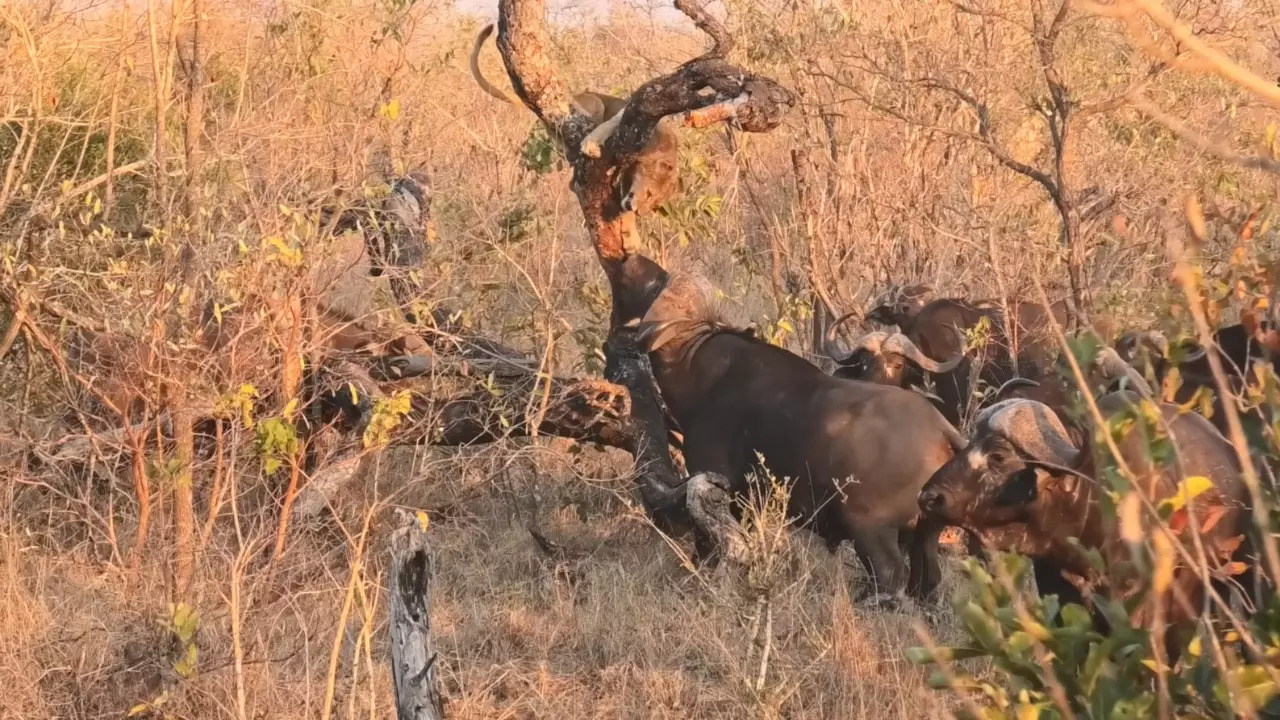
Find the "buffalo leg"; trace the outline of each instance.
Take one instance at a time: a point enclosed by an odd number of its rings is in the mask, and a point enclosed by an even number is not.
[[[964,531],[966,542],[966,550],[968,555],[986,563],[990,562],[991,558],[983,546],[981,540],[978,535],[967,530]]]
[[[943,526],[925,522],[923,519],[911,533],[909,549],[909,574],[907,588],[908,595],[918,600],[929,600],[941,582],[941,570],[938,552],[939,541]]]
[[[729,482],[729,496],[740,497],[747,492],[746,474],[743,468],[730,461],[727,449],[716,443],[708,442],[697,427],[688,428],[685,438],[685,456],[686,470],[689,477],[702,473],[716,473]],[[696,566],[714,568],[719,561],[717,549],[719,544],[713,532],[695,522],[693,527],[694,543],[693,561]],[[740,520],[742,511],[737,503],[731,503],[729,509],[733,517]]]
[[[869,575],[870,586],[868,591],[871,595],[895,594],[901,590],[906,580],[906,564],[898,545],[898,532],[896,528],[881,528],[854,529],[851,533],[855,551]],[[868,592],[864,592],[855,599],[860,600],[867,598]]]
[[[1060,567],[1054,562],[1042,559],[1032,558],[1032,564],[1037,592],[1040,597],[1051,595],[1057,595],[1061,607],[1073,603],[1088,607],[1079,589],[1064,577]],[[1093,613],[1096,627],[1101,616],[1097,613]],[[1062,619],[1060,614],[1056,622],[1061,625]]]

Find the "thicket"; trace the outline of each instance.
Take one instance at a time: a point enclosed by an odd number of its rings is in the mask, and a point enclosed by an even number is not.
[[[579,442],[537,437],[553,395],[551,378],[598,378],[611,306],[556,147],[528,112],[483,96],[465,70],[478,19],[431,0],[310,0],[295,3],[21,1],[0,6],[0,453],[11,471],[2,482],[0,672],[15,688],[0,704],[11,716],[371,714],[388,708],[377,539],[390,505],[424,507],[444,545],[445,688],[457,716],[521,715],[911,717],[962,710],[989,717],[1252,717],[1275,692],[1280,613],[1268,602],[1248,622],[1206,622],[1178,665],[1169,667],[1119,607],[1106,608],[1116,632],[1100,637],[1077,611],[1027,593],[1022,560],[965,566],[958,610],[927,630],[958,651],[913,651],[955,695],[928,697],[919,672],[898,663],[915,621],[850,608],[841,571],[788,542],[775,498],[759,498],[747,521],[754,561],[730,591],[682,563],[686,548],[655,534],[631,499],[628,464]],[[769,341],[816,358],[822,320],[862,306],[889,282],[928,282],[942,294],[989,298],[1069,297],[1096,328],[1161,327],[1172,341],[1250,314],[1275,319],[1280,195],[1280,18],[1267,2],[1084,2],[782,3],[733,0],[724,7],[740,63],[783,82],[800,100],[784,127],[768,135],[682,130],[681,195],[640,226],[646,252],[664,265],[709,275],[740,319],[756,321]],[[373,422],[352,437],[312,430],[304,384],[331,341],[315,303],[335,297],[384,341],[405,332],[387,281],[365,276],[359,235],[331,233],[335,211],[375,203],[409,170],[424,170],[430,182],[430,253],[413,277],[416,315],[431,319],[441,359],[482,334],[528,356],[531,380],[510,380],[474,355],[372,404]],[[611,5],[605,15],[554,23],[552,55],[572,88],[628,90],[701,52],[703,38],[665,12]],[[402,437],[439,438],[458,401],[490,408],[491,448],[396,454]],[[1133,546],[1142,582],[1158,583],[1166,559],[1152,536]],[[1249,423],[1247,445],[1259,460],[1280,453],[1278,423]],[[1276,378],[1257,377],[1240,411],[1275,407]],[[562,527],[561,539],[531,552],[525,528]],[[491,47],[481,59],[491,80],[506,77]],[[222,343],[210,352],[209,307]]]

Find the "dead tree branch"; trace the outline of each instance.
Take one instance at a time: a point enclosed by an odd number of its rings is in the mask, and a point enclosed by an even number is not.
[[[712,38],[714,47],[704,57],[715,57],[724,58],[731,52],[734,46],[734,42],[732,37],[725,27],[723,23],[709,13],[704,6],[699,4],[696,0],[675,0],[675,7],[691,19],[699,29]]]
[[[610,334],[606,342],[606,378],[627,388],[631,402],[625,436],[636,461],[637,477],[646,508],[660,523],[679,524],[673,517],[683,514],[683,495],[667,445],[668,432],[660,399],[645,353],[635,346],[634,340],[621,326],[626,319],[620,300],[628,279],[628,258],[641,255],[635,239],[635,215],[623,211],[612,185],[622,169],[631,166],[664,117],[681,116],[685,126],[704,127],[724,121],[745,132],[767,132],[778,126],[795,103],[794,95],[775,81],[733,65],[724,58],[733,46],[727,29],[696,0],[677,0],[676,6],[714,40],[712,49],[668,74],[645,83],[634,92],[620,115],[610,120],[616,125],[605,141],[596,158],[581,151],[581,143],[594,128],[591,118],[572,112],[568,91],[548,57],[549,37],[545,23],[545,0],[500,0],[497,45],[516,95],[563,143],[566,156],[573,168],[572,188],[578,197],[593,247],[610,283],[613,305]]]
[[[1280,174],[1280,162],[1263,156],[1240,154],[1222,143],[1211,140],[1198,133],[1183,122],[1145,101],[1135,101],[1133,106],[1186,142],[1202,152],[1212,155],[1225,162],[1246,168]]]
[[[431,638],[430,607],[430,584],[434,575],[434,562],[424,526],[415,518],[400,510],[401,526],[393,534],[390,541],[389,602],[392,671],[398,720],[444,720],[443,704],[436,682],[436,662],[438,657]]]
[[[723,25],[689,0],[684,0],[678,5],[695,23],[715,39],[713,51],[682,65],[670,74],[647,82],[634,92],[600,158],[584,156],[579,146],[593,128],[592,119],[571,112],[568,92],[545,52],[550,43],[545,24],[544,0],[501,0],[497,44],[517,97],[564,142],[566,155],[574,169],[573,186],[581,204],[594,247],[610,281],[615,282],[620,263],[633,250],[634,218],[624,213],[610,189],[619,169],[634,161],[638,153],[664,117],[685,114],[685,123],[701,128],[713,122],[732,122],[745,132],[767,132],[776,127],[794,104],[794,96],[774,81],[738,67],[722,59],[731,44]]]

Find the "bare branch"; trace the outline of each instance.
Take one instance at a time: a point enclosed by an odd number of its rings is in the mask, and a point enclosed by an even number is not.
[[[710,14],[703,5],[699,4],[698,0],[674,0],[675,7],[692,20],[696,26],[712,38],[714,44],[712,49],[702,57],[715,57],[724,58],[732,51],[734,44],[733,39],[722,22]]]
[[[1138,11],[1145,13],[1148,17],[1172,36],[1179,44],[1207,61],[1207,70],[1248,90],[1275,106],[1280,107],[1280,87],[1235,62],[1225,54],[1196,36],[1192,28],[1179,21],[1157,0],[1129,0],[1121,4],[1106,5],[1088,0],[1077,0],[1084,9],[1103,17],[1126,18]]]
[[[1226,162],[1250,169],[1262,170],[1266,172],[1280,174],[1280,162],[1261,156],[1239,154],[1223,144],[1204,137],[1189,127],[1185,123],[1144,101],[1136,101],[1134,106],[1183,140],[1189,143],[1201,151],[1212,155]]]
[[[57,320],[64,320],[78,328],[98,333],[104,333],[109,332],[106,324],[95,319],[87,317],[65,307],[55,301],[48,299],[41,299],[36,305],[47,314]],[[0,299],[11,306],[16,313],[22,309],[18,294],[9,288],[0,288]]]
[[[545,25],[545,5],[543,0],[501,0],[499,10],[497,43],[514,91],[523,103],[560,136],[566,138],[567,145],[574,146],[586,135],[590,128],[589,119],[580,117],[575,121],[570,109],[570,95],[551,62],[546,51],[551,44]]]
[[[1162,61],[1155,61],[1142,76],[1134,80],[1121,92],[1109,98],[1097,101],[1078,108],[1075,113],[1080,117],[1111,112],[1137,100],[1148,85],[1170,68],[1169,64]]]

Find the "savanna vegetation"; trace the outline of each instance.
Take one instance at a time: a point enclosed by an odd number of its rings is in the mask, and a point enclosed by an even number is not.
[[[1267,603],[1224,621],[1208,615],[1176,665],[1119,601],[1101,603],[1114,632],[1100,635],[1084,614],[1033,594],[1022,559],[996,555],[987,566],[948,552],[940,601],[883,609],[855,603],[861,570],[847,546],[832,554],[814,535],[786,527],[786,478],[764,478],[743,516],[743,554],[712,569],[693,562],[693,542],[654,515],[629,418],[637,386],[618,379],[600,229],[585,220],[560,146],[529,110],[483,94],[466,68],[476,31],[492,18],[433,0],[11,0],[0,5],[0,714],[3,718],[389,717],[394,711],[387,625],[387,540],[405,512],[426,526],[436,565],[430,601],[438,680],[449,718],[581,718],[1255,717],[1279,687],[1280,617]],[[725,59],[787,89],[791,103],[764,132],[742,132],[722,115],[679,128],[681,192],[627,238],[660,265],[709,277],[734,320],[829,369],[822,342],[827,323],[895,284],[928,284],[942,297],[1068,302],[1075,309],[1061,346],[1082,361],[1125,328],[1161,329],[1169,339],[1202,338],[1221,324],[1275,322],[1280,251],[1280,8],[1265,0],[938,0],[911,4],[730,0],[710,7],[734,39]],[[565,86],[624,95],[707,51],[708,37],[672,7],[614,2],[595,8],[550,7],[546,54]],[[372,274],[364,235],[410,171],[426,190],[413,219],[427,250],[412,272]],[[1254,495],[1259,568],[1276,567],[1268,456],[1280,455],[1280,425],[1269,420],[1227,438],[1257,465]],[[1159,589],[1175,559],[1165,534],[1181,503],[1130,514],[1125,536],[1142,583]],[[1278,380],[1260,364],[1238,411],[1273,408]],[[427,358],[410,381],[369,361],[377,354]],[[1134,507],[1123,471],[1108,469],[1108,512]],[[503,59],[490,43],[479,57],[487,78],[509,88]],[[333,407],[360,407],[358,421]]]

